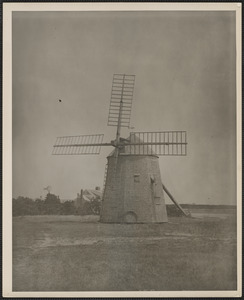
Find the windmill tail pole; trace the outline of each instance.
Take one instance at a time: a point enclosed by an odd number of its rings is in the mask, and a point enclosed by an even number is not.
[[[174,198],[170,192],[168,190],[162,182],[162,185],[163,189],[172,201],[183,214],[187,217],[191,216],[190,215],[190,214],[183,210],[183,209],[180,205]]]

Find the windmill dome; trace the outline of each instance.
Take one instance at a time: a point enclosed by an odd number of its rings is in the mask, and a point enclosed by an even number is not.
[[[122,155],[150,155],[158,157],[157,155],[149,145],[145,144],[146,143],[135,134],[131,133],[131,135],[127,138],[125,139],[121,138],[121,141],[124,142],[124,146],[121,148],[120,149],[119,154]],[[116,154],[116,149],[114,149],[108,156],[108,157],[117,155]],[[126,143],[139,143],[136,145],[126,145]]]

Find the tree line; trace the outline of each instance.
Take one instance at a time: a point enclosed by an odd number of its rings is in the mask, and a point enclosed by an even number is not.
[[[62,203],[59,198],[59,197],[54,194],[48,193],[44,200],[39,198],[34,200],[30,198],[20,196],[16,198],[13,198],[13,203],[12,210],[13,216],[36,215],[79,215],[100,214],[100,199],[97,198],[90,201],[91,202],[84,201],[78,206],[76,205],[76,201],[66,201]]]

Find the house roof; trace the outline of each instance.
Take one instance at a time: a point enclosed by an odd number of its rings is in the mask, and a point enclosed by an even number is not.
[[[94,199],[98,197],[101,198],[102,198],[102,191],[100,190],[96,190],[86,189],[85,191],[84,189],[82,196],[85,201],[89,201],[89,202]]]

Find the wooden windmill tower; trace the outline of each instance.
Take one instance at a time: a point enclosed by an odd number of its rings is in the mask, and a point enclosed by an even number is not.
[[[164,196],[164,190],[184,214],[185,213],[178,203],[177,203],[162,183],[159,166],[159,155],[183,156],[187,154],[186,150],[187,144],[185,131],[143,132],[131,132],[128,138],[121,138],[121,127],[130,127],[130,120],[134,87],[135,79],[135,75],[114,74],[113,79],[111,96],[108,119],[108,126],[116,126],[117,128],[115,139],[108,143],[103,143],[103,134],[74,136],[58,137],[54,146],[53,151],[53,155],[73,155],[96,154],[100,153],[101,146],[112,146],[116,149],[107,157],[107,168],[100,220],[102,222],[145,222],[149,223],[160,222],[167,222],[167,214]]]

